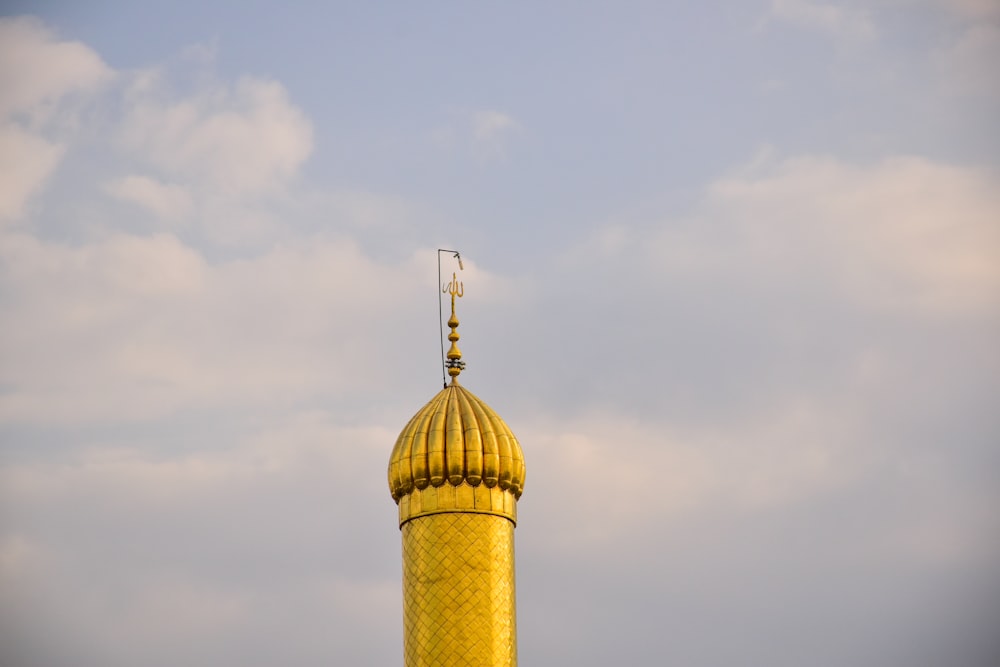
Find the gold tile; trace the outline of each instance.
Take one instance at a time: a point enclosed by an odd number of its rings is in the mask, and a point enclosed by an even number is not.
[[[491,509],[496,512],[503,512],[504,505],[503,500],[505,493],[498,485],[490,489],[491,499]]]
[[[463,483],[455,488],[456,502],[456,507],[459,509],[475,509],[475,488],[466,483]]]
[[[516,633],[514,579],[513,523],[505,518],[489,514],[471,513],[441,513],[418,518],[403,524],[404,655],[406,667],[516,667]]]
[[[438,508],[437,497],[437,489],[434,487],[429,487],[421,492],[421,507],[420,511],[423,512],[436,511]]]
[[[442,510],[456,509],[456,487],[446,482],[440,487],[436,488],[437,502],[437,509]]]
[[[490,495],[490,489],[485,484],[481,484],[474,488],[475,509],[488,511],[492,509]]]

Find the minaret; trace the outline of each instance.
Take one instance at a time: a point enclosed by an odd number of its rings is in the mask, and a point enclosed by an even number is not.
[[[520,497],[526,468],[519,443],[502,419],[487,405],[457,382],[464,365],[457,343],[459,338],[454,298],[463,296],[463,286],[454,279],[445,289],[451,294],[450,343],[446,365],[451,382],[411,419],[397,439],[389,462],[388,477],[391,494],[398,505],[403,557],[404,650],[405,667],[512,667],[516,665],[516,637],[513,533],[516,521],[516,501]]]

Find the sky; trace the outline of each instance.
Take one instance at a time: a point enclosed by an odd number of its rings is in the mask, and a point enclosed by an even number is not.
[[[436,248],[461,250],[463,383],[503,417],[522,443],[528,469],[516,535],[519,663],[544,666],[997,667],[1000,663],[1000,78],[1000,3],[995,0],[787,0],[728,2],[307,3],[2,0],[0,26],[0,662],[9,667],[400,665],[402,653],[401,549],[385,468],[398,431],[441,387]],[[459,267],[444,254],[444,280]]]

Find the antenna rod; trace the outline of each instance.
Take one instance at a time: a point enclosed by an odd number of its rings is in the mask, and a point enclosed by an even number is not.
[[[445,353],[444,346],[442,292],[438,288],[437,293],[439,304],[439,340],[441,347],[441,360],[442,382],[444,387],[447,387]],[[442,285],[441,276],[441,252],[452,253],[453,258],[457,259],[460,270],[464,270],[464,268],[459,251],[439,248],[437,251],[438,286]]]

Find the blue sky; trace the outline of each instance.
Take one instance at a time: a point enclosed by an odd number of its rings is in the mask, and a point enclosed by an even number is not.
[[[6,2],[0,27],[0,650],[12,665],[390,665],[401,656],[400,551],[384,469],[398,430],[439,388],[435,247],[462,250],[466,296],[459,302],[466,385],[501,414],[521,440],[529,469],[516,532],[521,664],[982,666],[999,660],[998,387],[1000,316],[1000,86],[1000,5],[994,0],[882,0],[872,3],[775,0],[771,2],[368,5],[232,3]]]

